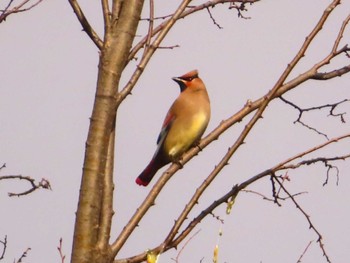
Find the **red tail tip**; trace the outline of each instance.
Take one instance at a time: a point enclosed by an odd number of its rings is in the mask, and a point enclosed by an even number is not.
[[[142,181],[138,176],[135,181],[136,183],[137,184],[143,186],[147,186],[149,183],[150,182]]]

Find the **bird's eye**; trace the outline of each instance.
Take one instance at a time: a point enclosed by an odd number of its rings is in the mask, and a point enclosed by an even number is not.
[[[184,78],[182,79],[186,81],[191,81],[196,78],[198,78],[198,76],[193,76]]]

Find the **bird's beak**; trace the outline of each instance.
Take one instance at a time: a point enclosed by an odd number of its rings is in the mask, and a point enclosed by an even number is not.
[[[172,80],[173,80],[179,84],[181,92],[186,89],[186,85],[183,79],[182,79],[178,77],[173,77]]]
[[[183,80],[178,77],[173,77],[172,80],[173,80],[179,84],[184,82],[183,81]]]

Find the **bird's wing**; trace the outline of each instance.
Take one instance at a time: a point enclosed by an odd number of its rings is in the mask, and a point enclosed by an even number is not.
[[[168,133],[170,129],[171,125],[175,118],[175,116],[169,112],[168,111],[166,118],[165,118],[159,135],[157,141],[157,145],[162,145],[162,144]]]

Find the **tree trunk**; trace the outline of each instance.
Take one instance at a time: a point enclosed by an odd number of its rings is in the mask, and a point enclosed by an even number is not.
[[[76,217],[71,263],[96,262],[112,262],[109,251],[109,233],[101,234],[101,219],[107,213],[112,215],[111,211],[105,211],[102,207],[113,207],[111,206],[102,206],[103,194],[105,189],[106,161],[108,157],[110,136],[114,134],[118,92],[118,86],[122,72],[126,64],[141,14],[143,4],[143,0],[137,0],[119,1],[115,0],[113,3],[113,13],[104,18],[109,20],[106,24],[105,31],[104,42],[100,57],[97,86],[94,105],[87,140],[78,207]],[[112,202],[113,198],[111,197],[107,199]]]

